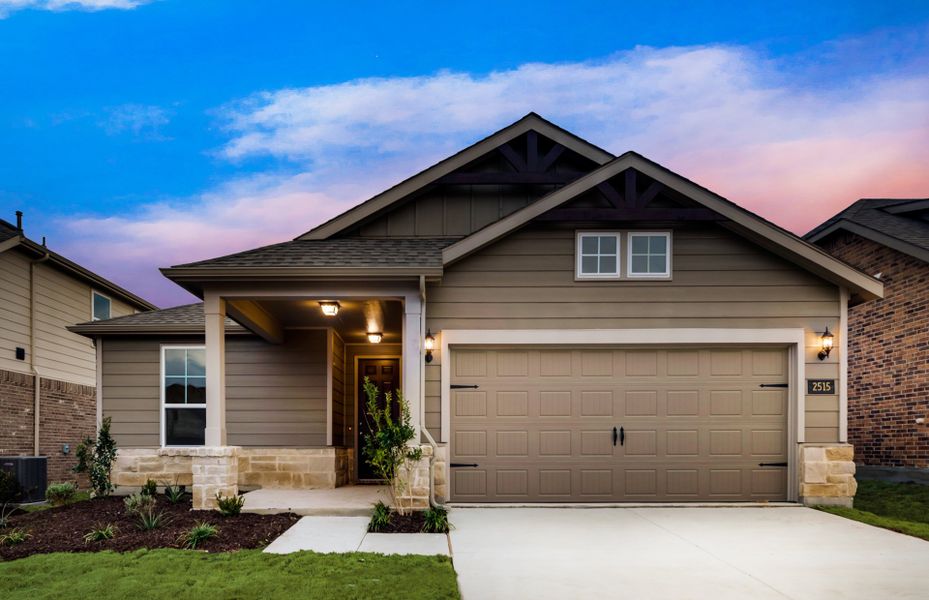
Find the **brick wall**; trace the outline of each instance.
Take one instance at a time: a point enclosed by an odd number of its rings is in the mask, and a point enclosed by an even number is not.
[[[82,488],[86,489],[88,483],[85,475],[78,476],[72,470],[76,463],[75,454],[76,447],[84,437],[95,434],[96,408],[95,387],[47,379],[42,379],[40,389],[40,455],[48,457],[48,482],[77,481]],[[34,455],[34,378],[30,375],[0,370],[0,455]],[[70,452],[66,455],[61,452],[64,444],[70,445]]]
[[[854,445],[856,462],[868,465],[929,468],[929,426],[915,423],[917,418],[929,418],[929,264],[856,235],[843,233],[831,237],[821,244],[826,251],[869,274],[882,273],[886,298],[850,308],[849,315],[848,387],[849,409],[848,422],[849,442]]]

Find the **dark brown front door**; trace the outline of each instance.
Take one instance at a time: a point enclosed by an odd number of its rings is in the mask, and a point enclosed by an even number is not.
[[[388,391],[395,393],[399,388],[399,374],[400,360],[396,358],[380,358],[378,359],[359,359],[357,376],[358,404],[357,410],[358,418],[358,428],[357,471],[359,480],[374,480],[378,479],[365,459],[363,451],[366,437],[370,430],[367,407],[367,400],[364,390],[364,382],[365,376],[378,386],[379,392],[379,401],[383,407],[384,397]],[[399,419],[399,404],[394,403],[395,414],[391,416]]]

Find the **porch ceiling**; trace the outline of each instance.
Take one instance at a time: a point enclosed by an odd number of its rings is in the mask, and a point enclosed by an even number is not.
[[[285,328],[320,328],[333,327],[346,343],[367,343],[367,332],[377,331],[383,334],[382,343],[401,343],[403,310],[400,300],[368,299],[339,299],[340,309],[336,316],[330,317],[323,315],[319,303],[322,299],[287,299],[285,300],[261,300],[255,302]]]

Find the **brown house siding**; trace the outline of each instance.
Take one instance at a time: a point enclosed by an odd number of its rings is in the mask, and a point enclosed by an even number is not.
[[[917,418],[929,418],[929,264],[857,235],[842,233],[819,243],[827,252],[870,274],[882,273],[886,296],[882,299],[862,304],[849,310],[849,407],[848,420],[849,440],[855,447],[856,461],[865,465],[929,468],[929,426],[915,423]]]
[[[86,488],[86,477],[76,475],[72,469],[76,465],[75,452],[77,446],[83,438],[94,434],[96,417],[96,396],[94,387],[69,383],[57,380],[43,379],[40,388],[40,455],[48,457],[48,482],[75,481]],[[30,456],[34,454],[34,380],[32,376],[0,370],[0,414],[4,415],[0,423],[0,456]],[[62,452],[64,444],[70,445],[68,455]]]

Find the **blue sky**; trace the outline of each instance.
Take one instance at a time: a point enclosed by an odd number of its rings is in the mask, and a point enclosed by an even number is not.
[[[633,148],[800,233],[859,195],[929,195],[929,180],[921,167],[929,156],[929,2],[722,2],[344,3],[136,0],[0,0],[0,218],[24,209],[30,237],[48,236],[52,247],[164,306],[190,298],[156,273],[155,268],[287,239],[533,109],[616,153]]]

